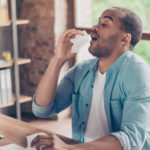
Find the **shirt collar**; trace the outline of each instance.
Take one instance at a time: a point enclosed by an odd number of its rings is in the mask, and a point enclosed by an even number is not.
[[[97,71],[98,67],[98,63],[99,59],[97,57],[94,59],[93,60],[89,67],[89,71],[90,71],[95,74]]]
[[[128,54],[133,53],[130,51],[128,51],[119,56],[115,62],[108,68],[107,72],[113,71],[117,71],[117,73],[120,69],[122,65],[123,61],[126,57]],[[89,67],[89,71],[93,72],[94,75],[97,71],[98,67],[99,58],[96,58],[94,59],[93,60]]]
[[[112,71],[116,71],[119,72],[122,65],[124,61],[125,58],[126,60],[127,56],[128,55],[133,52],[129,51],[128,51],[124,53],[117,58],[117,60],[115,60],[115,62],[108,68],[107,72],[110,72],[112,69]]]

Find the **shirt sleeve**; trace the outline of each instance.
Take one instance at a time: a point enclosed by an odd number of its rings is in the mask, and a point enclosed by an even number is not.
[[[35,116],[40,117],[48,117],[54,114],[58,113],[66,108],[70,105],[71,105],[72,101],[72,95],[74,88],[74,79],[75,67],[72,68],[66,73],[64,77],[60,82],[58,85],[55,98],[52,103],[46,106],[41,106],[37,105],[35,101],[36,95],[36,93],[33,97],[32,108],[32,110]]]
[[[123,150],[141,150],[147,141],[150,135],[150,116],[149,118],[150,112],[150,68],[146,66],[142,67],[138,66],[131,69],[127,75],[126,73],[126,79],[124,85],[124,89],[126,93],[126,99],[124,103],[122,121],[120,131],[115,133],[111,133],[111,135],[115,136],[120,142],[123,148]]]
[[[50,113],[48,112],[51,110],[52,110],[54,103],[53,102],[48,105],[44,106],[38,106],[40,105],[36,104],[35,99],[35,95],[34,93],[32,105],[32,110],[35,116],[43,118],[48,117]]]
[[[117,132],[114,132],[109,135],[111,135],[117,138],[122,146],[123,150],[131,150],[130,143],[129,139],[126,133],[121,131]]]

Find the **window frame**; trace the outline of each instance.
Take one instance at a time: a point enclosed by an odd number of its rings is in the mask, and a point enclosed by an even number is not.
[[[83,27],[85,26],[81,27],[77,27],[76,24],[76,0],[71,0],[72,15],[72,27],[79,30],[86,30],[88,34],[89,33],[91,32],[91,28]],[[150,33],[146,32],[143,32],[141,40],[150,40]]]

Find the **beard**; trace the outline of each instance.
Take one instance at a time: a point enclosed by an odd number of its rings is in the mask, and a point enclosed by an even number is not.
[[[94,48],[93,49],[90,45],[89,49],[88,49],[91,54],[96,57],[100,58],[104,57],[102,58],[106,58],[110,56],[111,56],[111,55],[113,51],[113,49],[105,47],[98,46]]]
[[[115,49],[116,45],[116,41],[118,40],[119,36],[120,35],[116,34],[111,36],[110,36],[105,39],[104,37],[103,40],[101,36],[101,41],[98,40],[92,43],[89,48],[89,52],[94,56],[98,57],[99,58],[103,58],[101,57],[106,58],[110,56],[111,56]]]

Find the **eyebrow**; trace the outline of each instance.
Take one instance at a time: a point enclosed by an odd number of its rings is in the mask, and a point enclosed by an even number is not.
[[[107,18],[111,20],[112,22],[113,20],[113,18],[109,16],[105,16],[102,18]]]

